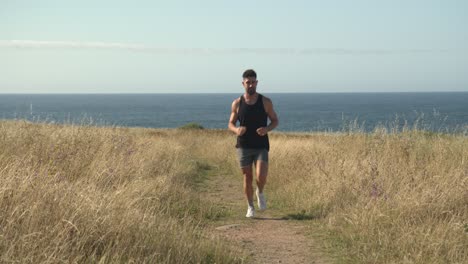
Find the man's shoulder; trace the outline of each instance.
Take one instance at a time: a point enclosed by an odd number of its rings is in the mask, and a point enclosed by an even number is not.
[[[266,97],[266,96],[262,94],[262,101],[265,103],[270,103],[271,105],[272,101],[269,97]]]
[[[238,108],[240,106],[240,102],[241,100],[239,96],[238,98],[234,99],[234,101],[232,103],[232,107],[234,108]]]

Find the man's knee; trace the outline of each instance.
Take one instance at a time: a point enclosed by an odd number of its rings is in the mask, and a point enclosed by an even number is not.
[[[253,176],[252,167],[250,166],[248,167],[243,167],[242,169],[242,173],[245,178],[252,178]]]
[[[257,175],[259,176],[266,177],[266,176],[268,173],[268,162],[260,161],[258,161],[256,165],[257,165]]]

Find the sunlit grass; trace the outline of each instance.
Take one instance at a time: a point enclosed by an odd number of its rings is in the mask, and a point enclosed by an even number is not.
[[[291,136],[279,135],[273,138],[272,143],[269,190],[274,192],[270,200],[282,208],[290,208],[320,220],[344,249],[347,261],[361,263],[468,263],[468,233],[464,227],[468,222],[468,140],[464,134],[451,135],[413,130],[394,134],[378,129],[374,133],[308,134]]]
[[[123,128],[36,124],[20,121],[0,121],[0,262],[84,262],[219,263],[242,262],[242,255],[205,230],[205,224],[227,216],[225,212],[203,199],[197,192],[197,186],[204,183],[203,172],[216,168],[240,177],[234,149],[235,135],[225,130]],[[447,134],[421,131],[416,128],[392,129],[377,127],[373,133],[365,133],[357,127],[336,133],[271,133],[270,167],[266,192],[271,211],[284,212],[284,218],[311,221],[329,236],[327,240],[342,255],[345,262],[370,263],[468,263],[468,141],[465,133]]]
[[[0,126],[0,262],[52,262],[94,262],[113,263],[117,262],[156,263],[230,263],[242,261],[238,252],[234,254],[225,244],[203,231],[202,225],[212,215],[216,215],[216,208],[204,205],[190,187],[190,181],[200,173],[200,166],[191,156],[197,144],[192,144],[190,136],[174,131],[116,128],[100,128],[89,126],[64,126],[1,121]]]

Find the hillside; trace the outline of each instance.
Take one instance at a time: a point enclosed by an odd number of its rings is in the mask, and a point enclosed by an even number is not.
[[[234,149],[234,135],[224,130],[188,129],[156,129],[37,124],[21,121],[0,121],[0,262],[73,262],[218,263],[238,263],[259,261],[231,237],[224,235],[214,227],[235,223],[250,228],[259,222],[245,220],[240,176]],[[285,220],[285,228],[296,226],[306,235],[298,238],[316,242],[310,249],[322,252],[305,256],[305,261],[322,254],[341,263],[468,263],[468,141],[465,135],[449,135],[415,131],[393,134],[378,130],[373,134],[355,133],[309,133],[271,133],[270,172],[266,191],[270,208],[266,217]],[[232,189],[230,201],[215,201],[212,196],[224,192],[223,187]]]

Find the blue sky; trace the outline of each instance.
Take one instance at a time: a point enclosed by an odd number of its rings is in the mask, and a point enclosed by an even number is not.
[[[359,0],[353,1],[113,1],[50,1],[0,0],[0,93],[221,93],[242,92],[241,75],[244,69],[253,68],[257,71],[260,92],[381,92],[446,91],[468,91],[468,1],[447,0],[433,1],[406,0],[382,1]]]

